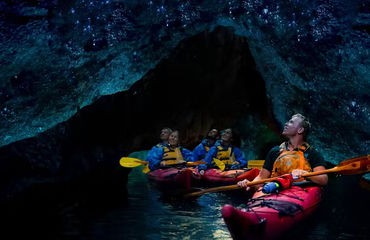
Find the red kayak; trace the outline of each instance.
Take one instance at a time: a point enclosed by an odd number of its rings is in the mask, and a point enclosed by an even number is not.
[[[232,170],[222,171],[219,169],[210,169],[206,170],[202,176],[202,182],[207,183],[213,185],[228,185],[235,184],[239,181],[246,179],[251,181],[259,174],[260,170],[257,168],[252,168],[250,169],[244,169]]]
[[[256,192],[251,199],[248,200],[245,208],[238,208],[231,205],[225,205],[222,209],[222,216],[230,232],[233,239],[276,239],[293,227],[293,226],[312,214],[315,211],[322,199],[322,188],[317,186],[309,186],[305,187],[293,186],[291,188],[283,190],[279,193],[267,194],[266,195],[261,192]]]
[[[148,173],[147,174],[148,179],[153,181],[160,185],[162,187],[169,188],[173,187],[180,188],[190,189],[194,183],[195,182],[200,180],[200,176],[197,171],[193,168],[189,167],[190,168],[175,168],[159,169],[152,171]]]

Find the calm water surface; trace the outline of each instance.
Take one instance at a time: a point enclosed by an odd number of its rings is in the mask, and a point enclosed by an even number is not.
[[[139,167],[130,171],[127,188],[112,185],[106,192],[93,188],[85,192],[83,186],[73,193],[76,197],[66,197],[72,194],[58,195],[42,190],[43,196],[34,193],[34,199],[30,199],[19,205],[15,212],[11,209],[12,217],[7,216],[6,211],[2,211],[1,239],[20,239],[27,238],[55,240],[83,240],[164,239],[204,239],[229,240],[231,237],[221,216],[221,209],[224,204],[242,205],[246,202],[244,192],[225,192],[205,194],[193,201],[188,201],[164,198],[156,186],[150,183]],[[300,224],[282,239],[326,240],[331,239],[370,240],[370,191],[359,187],[359,176],[330,176],[330,184],[325,193],[325,200],[317,212],[305,222]],[[125,198],[127,191],[129,197]]]
[[[221,209],[224,204],[231,201],[230,197],[226,194],[211,194],[205,195],[195,201],[187,202],[177,199],[168,199],[164,198],[160,191],[152,183],[148,182],[145,175],[141,172],[140,168],[136,168],[130,173],[128,187],[128,202],[120,207],[108,212],[94,220],[89,227],[92,236],[96,239],[231,239],[229,232],[223,222],[221,215]]]
[[[129,174],[128,192],[129,196],[127,202],[110,209],[88,217],[88,219],[80,216],[79,219],[74,219],[76,225],[70,224],[70,228],[65,228],[63,238],[86,239],[193,239],[232,239],[221,216],[221,209],[224,204],[231,203],[238,205],[244,202],[241,194],[223,193],[213,193],[204,195],[192,202],[164,199],[155,186],[149,183],[140,168],[136,168]],[[344,177],[330,179],[335,184],[330,186],[331,190],[326,192],[326,200],[315,215],[303,224],[301,224],[283,239],[370,239],[370,221],[368,221],[370,199],[368,191],[358,188],[358,178]],[[351,193],[345,190],[344,184],[351,186]]]

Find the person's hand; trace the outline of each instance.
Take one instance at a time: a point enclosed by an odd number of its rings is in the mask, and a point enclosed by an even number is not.
[[[208,166],[205,164],[200,164],[200,166],[199,164],[197,168],[199,173],[199,174],[203,175],[205,170],[207,170]]]
[[[237,181],[237,185],[242,188],[246,188],[247,191],[251,188],[248,186],[247,185],[250,181],[246,179],[243,180],[238,182]]]
[[[302,175],[307,173],[309,172],[301,169],[293,169],[291,173],[293,177],[293,179],[298,179],[302,178]]]
[[[241,168],[240,164],[232,164],[230,168],[232,170],[240,169]]]

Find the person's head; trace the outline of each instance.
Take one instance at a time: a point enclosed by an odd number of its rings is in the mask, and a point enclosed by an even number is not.
[[[230,143],[232,140],[233,135],[232,130],[231,128],[228,128],[221,131],[221,139],[223,142]]]
[[[208,132],[208,133],[206,138],[216,140],[218,137],[218,130],[214,128],[212,129]]]
[[[175,130],[169,135],[168,142],[171,146],[177,146],[179,143],[179,132],[178,130]]]
[[[302,135],[303,139],[304,137],[304,140],[309,132],[311,125],[307,118],[301,114],[297,113],[297,114],[292,115],[291,119],[285,123],[284,128],[282,134],[285,136],[290,137],[288,136]]]
[[[169,135],[174,131],[170,128],[166,127],[162,129],[160,133],[160,138],[162,142],[167,142],[169,137]]]

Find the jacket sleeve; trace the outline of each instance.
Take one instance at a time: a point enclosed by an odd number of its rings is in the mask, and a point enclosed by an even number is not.
[[[279,146],[274,146],[276,147],[271,148],[268,153],[265,160],[263,167],[265,169],[271,172],[272,172],[273,166],[273,165],[275,161],[278,157],[280,153],[280,149]]]
[[[325,163],[324,159],[320,153],[315,149],[312,147],[306,151],[307,155],[305,155],[307,159],[307,160],[310,164],[312,169],[318,166],[325,166],[323,167],[327,168],[327,164]]]
[[[182,148],[182,154],[184,158],[185,161],[193,162],[195,161],[195,157],[193,153],[193,152],[188,149],[184,148]]]
[[[194,161],[201,160],[203,159],[206,154],[207,153],[202,144],[199,144],[194,148],[193,153],[194,157]]]
[[[204,159],[204,160],[207,164],[208,166],[212,166],[212,162],[214,157],[216,156],[217,152],[217,147],[213,146],[213,148],[212,146],[206,155]]]
[[[149,151],[149,152],[147,156],[147,160],[149,163],[149,167],[152,171],[159,168],[160,164],[161,160],[162,162],[163,152],[163,148],[155,146]]]
[[[234,151],[236,162],[237,160],[240,164],[240,167],[244,167],[247,166],[247,159],[246,161],[244,153],[239,149],[240,148],[235,147],[234,148],[233,152]]]

